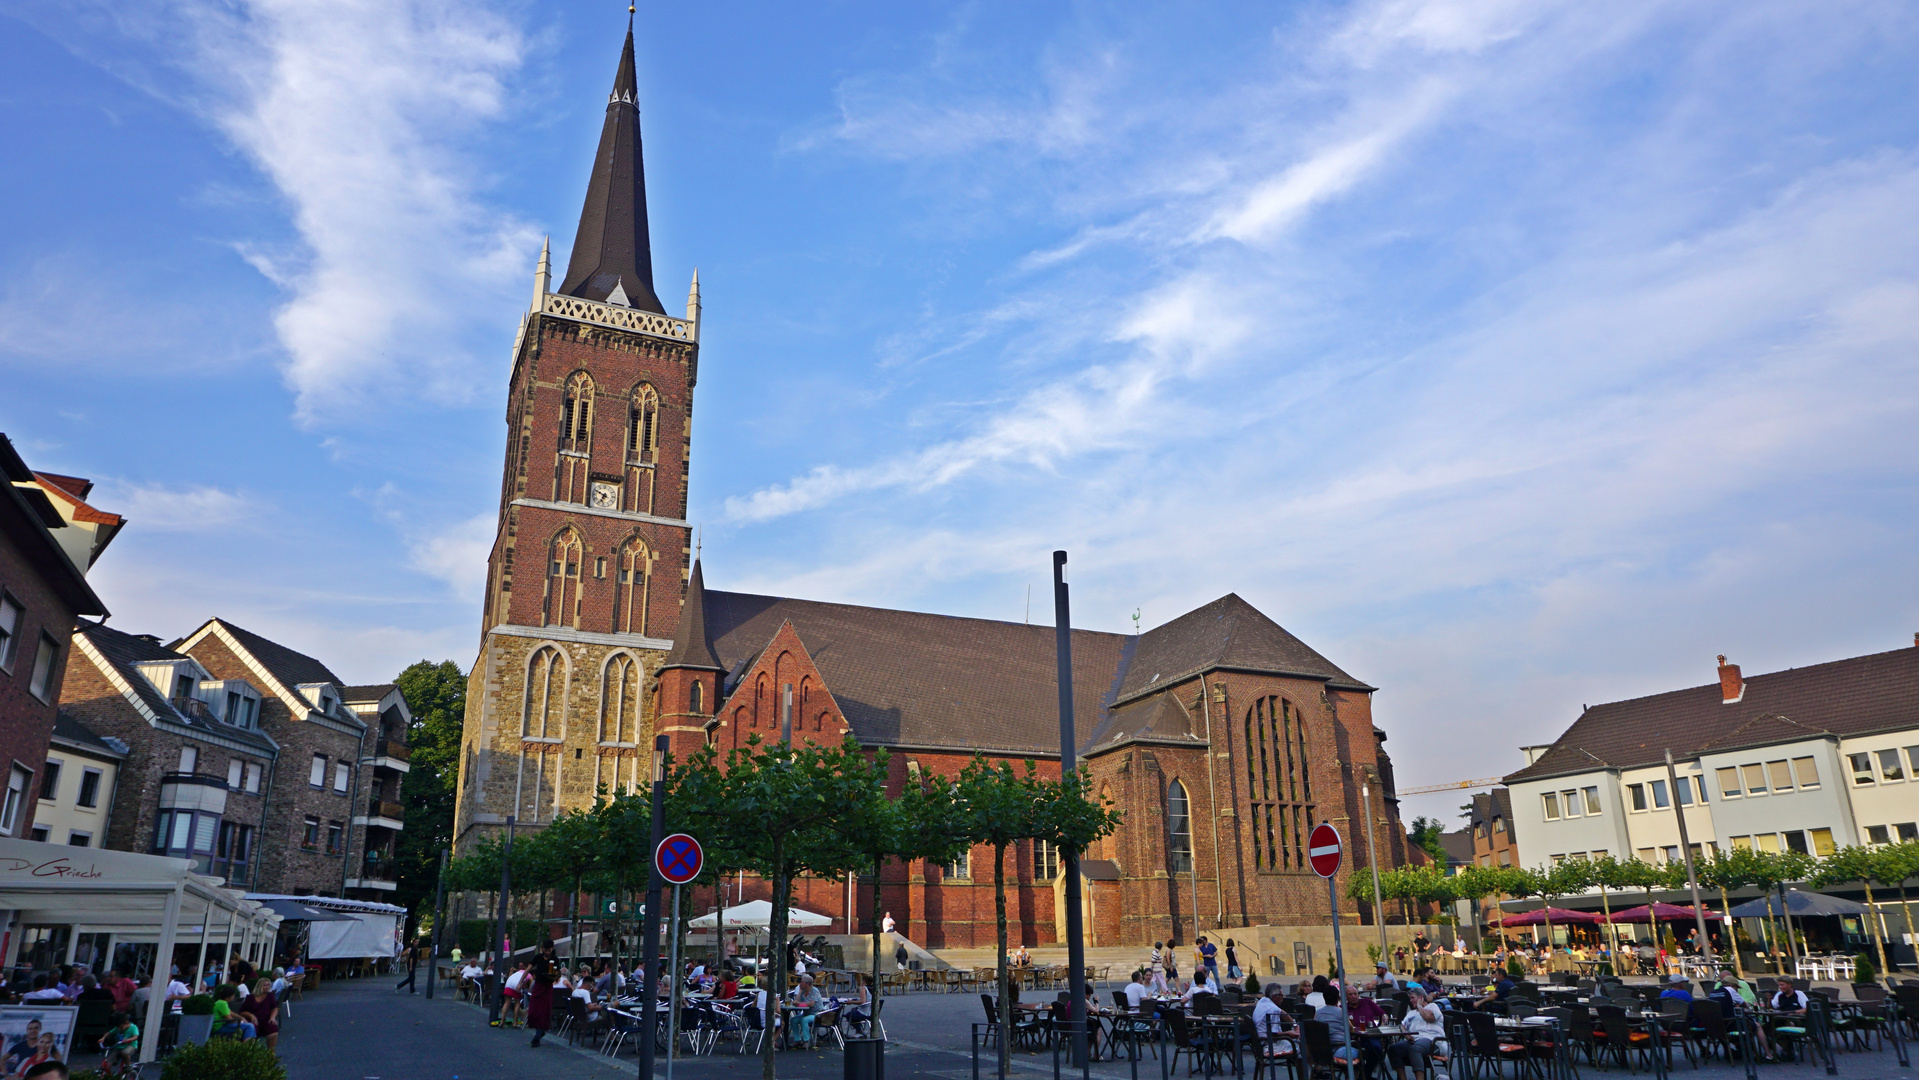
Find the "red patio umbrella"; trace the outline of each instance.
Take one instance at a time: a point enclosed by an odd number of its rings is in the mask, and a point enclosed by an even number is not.
[[[1578,924],[1597,924],[1605,921],[1599,914],[1556,908],[1532,910],[1498,920],[1502,926],[1510,927],[1541,925],[1550,922],[1555,925]]]
[[[1644,923],[1656,920],[1660,922],[1680,922],[1694,920],[1696,911],[1690,906],[1682,906],[1660,903],[1651,905],[1643,905],[1613,913],[1610,921],[1614,923]],[[1722,915],[1706,909],[1703,914],[1707,921],[1723,920]]]

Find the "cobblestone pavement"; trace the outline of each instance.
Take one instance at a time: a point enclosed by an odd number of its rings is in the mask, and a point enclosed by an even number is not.
[[[540,1048],[527,1047],[530,1031],[487,1027],[484,1011],[449,994],[435,999],[395,992],[392,979],[332,981],[295,1004],[279,1046],[292,1080],[476,1080],[560,1076],[589,1079],[637,1076],[636,1057],[628,1051],[616,1061],[550,1036]],[[887,1027],[886,1068],[889,1076],[972,1080],[969,1027],[983,1017],[979,997],[971,994],[916,993],[886,998],[882,1015]],[[675,1080],[747,1080],[760,1076],[760,1060],[723,1047],[719,1053],[676,1062]],[[1883,1051],[1836,1054],[1839,1076],[1854,1080],[1910,1078],[1889,1047]],[[776,1063],[780,1077],[842,1078],[843,1059],[839,1050],[781,1052]],[[1680,1059],[1673,1080],[1744,1080],[1743,1068],[1718,1062],[1693,1071]],[[1052,1054],[1015,1053],[1013,1074],[1023,1080],[1045,1080],[1052,1076]],[[1808,1080],[1825,1075],[1822,1066],[1799,1064],[1761,1066],[1760,1080]],[[1092,1072],[1103,1080],[1131,1080],[1133,1070],[1125,1063],[1102,1062]],[[1141,1080],[1160,1080],[1161,1065],[1149,1057],[1138,1069]],[[990,1054],[981,1061],[981,1076],[993,1073]],[[1581,1063],[1583,1078],[1603,1072]]]

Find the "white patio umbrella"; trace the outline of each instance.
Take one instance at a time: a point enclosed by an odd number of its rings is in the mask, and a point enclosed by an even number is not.
[[[748,928],[764,930],[770,928],[774,908],[767,900],[756,900],[727,908],[717,914],[709,914],[690,920],[687,925],[694,929],[709,929],[720,927],[731,929]],[[789,928],[814,928],[831,926],[832,921],[829,917],[794,907],[789,909],[787,924]]]

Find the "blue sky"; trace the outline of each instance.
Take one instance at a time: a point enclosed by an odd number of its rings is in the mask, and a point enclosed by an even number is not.
[[[1233,590],[1370,683],[1404,785],[1495,774],[1518,765],[1517,744],[1548,741],[1588,703],[1710,681],[1720,651],[1755,673],[1913,643],[1919,399],[1919,11],[1905,3],[1379,0],[1357,4],[655,4],[640,13],[639,60],[658,291],[673,304],[697,265],[705,301],[692,497],[714,586],[982,616],[1043,621],[1048,551],[1071,548],[1077,622],[1114,631],[1152,625]],[[470,663],[498,489],[510,344],[543,233],[569,245],[623,29],[622,4],[424,0],[176,0],[145,5],[1,1],[0,423],[37,467],[97,478],[96,503],[133,519],[94,575],[122,627],[173,635],[217,614],[317,654],[350,680],[382,680],[420,656]]]

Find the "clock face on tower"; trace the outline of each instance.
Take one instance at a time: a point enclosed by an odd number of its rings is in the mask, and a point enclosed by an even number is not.
[[[596,508],[609,509],[617,509],[619,486],[613,483],[596,481],[591,486],[590,505]]]

